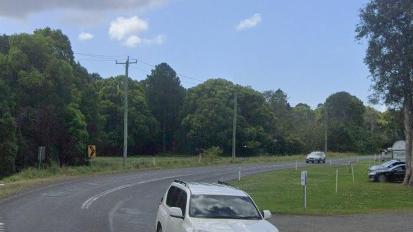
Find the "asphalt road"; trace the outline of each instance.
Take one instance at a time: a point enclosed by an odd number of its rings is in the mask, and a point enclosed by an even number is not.
[[[21,232],[32,231],[47,232],[51,231],[68,232],[82,231],[87,232],[105,232],[154,231],[155,220],[158,203],[171,181],[178,178],[189,181],[214,182],[220,179],[226,180],[238,178],[238,164],[237,165],[223,166],[145,171],[122,174],[86,177],[38,188],[19,194],[7,199],[0,201],[0,232]],[[242,165],[242,175],[249,175],[261,172],[291,168],[295,168],[295,161],[290,163]],[[346,163],[350,160],[338,160],[333,163],[340,164]]]
[[[413,223],[411,219],[413,218],[413,213],[380,213],[337,216],[315,216],[293,215],[273,215],[271,222],[277,225],[277,226],[280,231],[296,232],[348,232],[352,231],[357,232],[409,232],[413,231]]]

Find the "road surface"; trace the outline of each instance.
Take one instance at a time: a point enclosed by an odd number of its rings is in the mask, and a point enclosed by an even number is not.
[[[18,194],[8,199],[0,201],[0,232],[21,232],[32,231],[47,232],[52,231],[67,232],[82,231],[89,232],[142,231],[154,231],[156,211],[159,202],[171,181],[178,178],[189,181],[214,182],[220,179],[226,180],[238,178],[238,165],[203,167],[163,170],[141,171],[130,173],[77,178],[73,180],[38,188],[24,193]],[[254,164],[242,165],[242,175],[249,175],[265,171],[295,168],[295,162],[268,164]],[[338,160],[334,163],[346,163],[350,160]]]
[[[413,231],[413,221],[412,223],[413,213],[393,212],[395,213],[383,213],[363,214],[339,216],[315,216],[293,215],[273,215],[273,217],[270,221],[276,225],[280,231],[297,232],[348,232],[352,231],[357,232],[409,232]]]

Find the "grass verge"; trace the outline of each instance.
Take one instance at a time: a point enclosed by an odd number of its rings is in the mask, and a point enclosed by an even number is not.
[[[287,214],[333,215],[376,212],[393,211],[413,211],[413,189],[402,185],[398,183],[377,183],[368,181],[367,170],[369,164],[365,163],[358,163],[353,165],[354,169],[355,181],[353,181],[351,169],[348,165],[344,166],[336,167],[328,165],[308,165],[307,167],[297,170],[291,170],[273,171],[243,178],[240,182],[234,180],[232,183],[250,194],[261,209],[269,209],[272,213]],[[303,188],[300,184],[300,176],[301,170],[308,170],[307,205],[307,209],[304,209],[303,202]],[[338,193],[336,193],[336,169],[339,168],[338,185]]]

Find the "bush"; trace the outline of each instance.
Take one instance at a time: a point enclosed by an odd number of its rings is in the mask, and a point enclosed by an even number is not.
[[[208,148],[202,151],[201,156],[205,159],[211,160],[219,158],[219,156],[223,154],[223,150],[220,148],[216,146],[215,146]]]

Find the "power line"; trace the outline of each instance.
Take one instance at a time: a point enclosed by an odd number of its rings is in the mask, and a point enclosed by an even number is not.
[[[74,54],[86,57],[89,57],[87,58],[80,58],[76,59],[79,61],[80,60],[98,62],[102,61],[105,62],[112,62],[119,58],[121,58],[124,56],[116,55],[111,55],[97,54],[78,52],[74,52]],[[201,83],[203,82],[203,80],[181,73],[177,72],[177,76],[180,78],[184,78],[193,80],[197,81]],[[156,65],[152,64],[141,59],[139,59],[131,57],[131,59],[136,60],[136,61],[141,63],[152,68],[156,68]],[[151,70],[146,71],[133,66],[129,66],[131,67],[138,70],[145,72],[150,72]],[[197,83],[191,82],[187,80],[185,81],[192,84],[199,84]]]
[[[201,82],[203,82],[203,81],[197,78],[186,75],[181,73],[177,73],[177,76],[180,77],[186,78],[194,80]],[[142,59],[137,59],[138,61],[139,62],[151,67],[155,68],[157,66],[155,65],[154,65],[145,61],[141,60]]]

